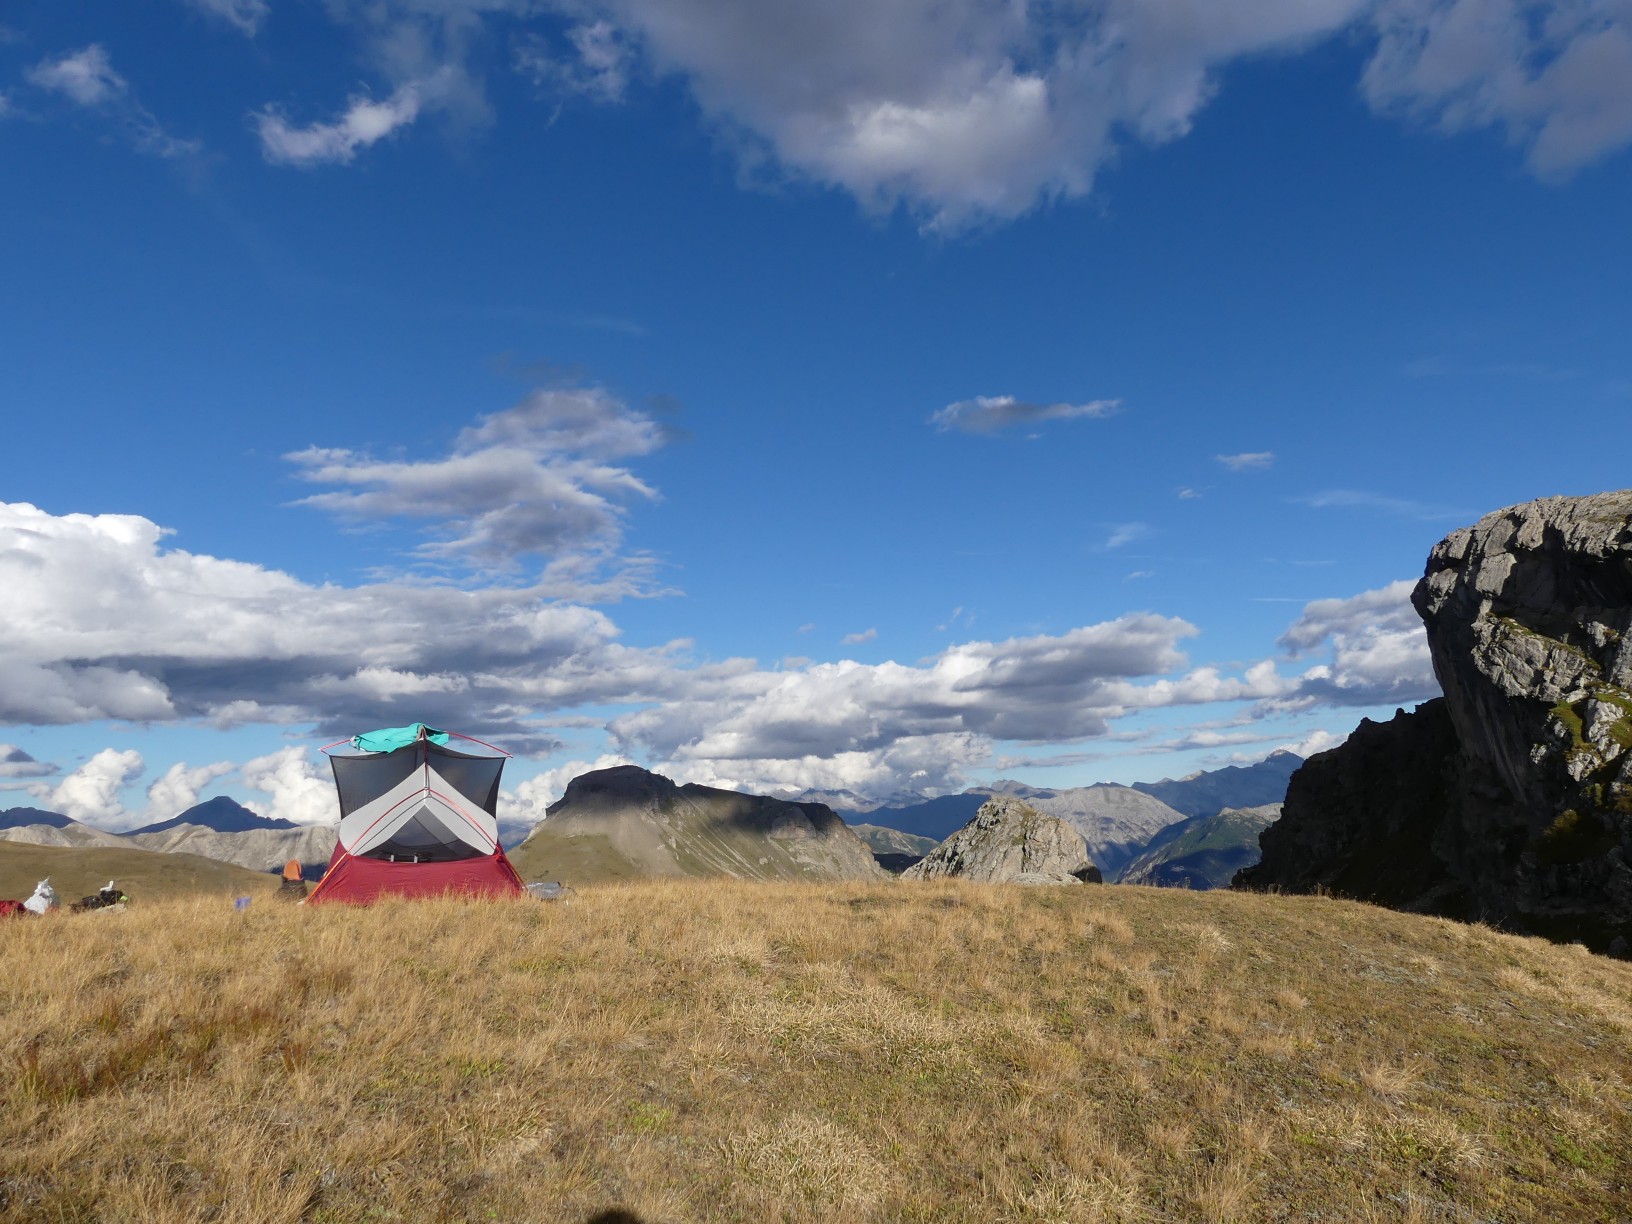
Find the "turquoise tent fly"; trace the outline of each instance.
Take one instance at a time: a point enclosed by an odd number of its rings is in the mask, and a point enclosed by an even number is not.
[[[385,728],[354,736],[351,741],[354,747],[364,752],[390,752],[423,739],[440,746],[446,746],[450,737],[447,732],[430,728],[421,722],[403,727]]]

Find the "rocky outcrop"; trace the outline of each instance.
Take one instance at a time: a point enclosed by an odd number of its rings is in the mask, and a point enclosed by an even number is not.
[[[1498,511],[1447,537],[1433,550],[1412,601],[1424,620],[1436,675],[1446,696],[1381,726],[1365,723],[1344,747],[1312,759],[1292,780],[1282,820],[1263,835],[1263,863],[1238,877],[1246,886],[1300,889],[1319,882],[1338,891],[1405,907],[1477,918],[1602,949],[1632,933],[1632,554],[1632,490],[1579,498],[1549,498]]]
[[[656,875],[727,876],[752,879],[880,879],[887,875],[875,861],[871,849],[825,804],[792,802],[692,784],[680,786],[668,778],[635,766],[620,766],[579,775],[510,857],[524,878],[582,882]]]
[[[1101,871],[1090,861],[1082,836],[1063,819],[1043,813],[1011,796],[995,796],[983,805],[963,828],[954,833],[916,864],[904,871],[902,879],[926,880],[953,876],[980,882],[1011,882],[1033,884],[1070,884],[1101,881]]]

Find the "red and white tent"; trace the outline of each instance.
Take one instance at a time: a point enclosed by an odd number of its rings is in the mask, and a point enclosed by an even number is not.
[[[325,748],[333,769],[341,810],[338,841],[327,870],[306,903],[334,901],[366,904],[383,896],[514,895],[524,891],[522,882],[499,844],[496,811],[500,777],[507,754],[480,741],[415,724],[361,735]],[[346,743],[352,751],[332,751]]]

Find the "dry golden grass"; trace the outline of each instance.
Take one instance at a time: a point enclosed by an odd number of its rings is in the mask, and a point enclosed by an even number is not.
[[[0,1219],[71,1221],[584,1221],[618,1204],[647,1221],[1626,1221],[1632,1205],[1632,967],[1572,949],[1338,901],[1129,888],[1026,889],[952,884],[786,885],[667,881],[582,889],[570,904],[446,902],[296,910],[259,901],[241,915],[219,900],[139,905],[124,913],[14,922],[0,929],[0,1056],[7,1099],[0,1133]]]

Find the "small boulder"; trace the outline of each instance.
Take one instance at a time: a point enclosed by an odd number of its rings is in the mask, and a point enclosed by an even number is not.
[[[980,882],[1011,882],[1027,884],[1072,884],[1100,881],[1100,873],[1088,857],[1083,837],[1063,819],[1047,815],[1011,796],[999,795],[986,802],[968,823],[902,874],[904,879],[934,879],[952,876]]]

